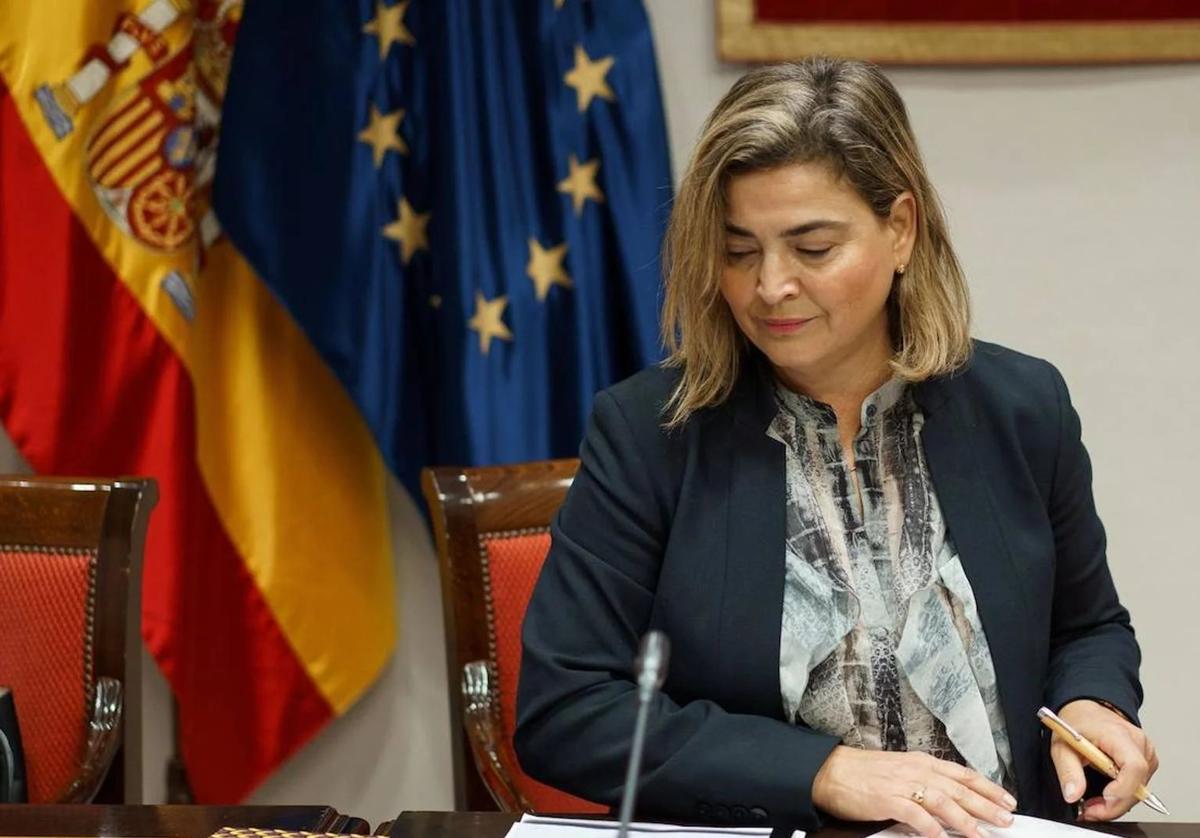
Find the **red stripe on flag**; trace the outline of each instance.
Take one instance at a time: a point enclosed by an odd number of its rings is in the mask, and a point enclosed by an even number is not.
[[[136,172],[149,161],[159,155],[158,144],[166,133],[161,131],[151,136],[149,141],[144,140],[142,145],[136,146],[106,165],[103,169],[95,170],[92,174],[93,180],[106,186],[123,186],[132,173]],[[126,167],[126,173],[115,184],[105,182],[109,180],[109,175],[120,166]]]
[[[81,475],[145,474],[158,479],[161,501],[152,515],[146,550],[143,596],[143,635],[179,701],[183,755],[196,798],[205,803],[239,801],[331,718],[331,709],[301,667],[218,519],[196,465],[193,390],[186,370],[125,286],[107,265],[53,182],[4,87],[0,85],[0,419],[28,462],[39,472]]]
[[[88,165],[91,166],[117,143],[129,136],[131,132],[147,125],[148,118],[154,115],[154,110],[147,105],[144,114],[140,117],[141,121],[134,121],[131,126],[127,125],[119,131],[114,130],[113,126],[129,113],[135,106],[145,103],[144,99],[134,98],[129,105],[124,106],[114,114],[106,118],[101,128],[92,140],[88,155]],[[154,126],[145,128],[146,131],[153,130]]]

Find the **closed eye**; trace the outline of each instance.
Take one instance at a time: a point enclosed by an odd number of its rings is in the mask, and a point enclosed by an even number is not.
[[[802,255],[815,258],[823,256],[827,254],[832,250],[832,246],[828,246],[823,248],[796,248],[796,251]]]

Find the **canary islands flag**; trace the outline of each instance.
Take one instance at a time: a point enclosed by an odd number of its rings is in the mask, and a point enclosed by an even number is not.
[[[575,455],[594,392],[658,359],[659,247],[672,193],[665,126],[648,20],[640,0],[327,0],[306,4],[302,13],[286,0],[248,2],[226,97],[214,201],[222,228],[294,318],[358,406],[387,463],[414,491],[422,465],[491,463]]]

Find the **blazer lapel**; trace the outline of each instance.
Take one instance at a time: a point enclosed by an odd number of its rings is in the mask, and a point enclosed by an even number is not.
[[[785,562],[785,496],[784,451],[780,444],[765,434],[776,410],[768,374],[757,365],[743,375],[732,406],[731,437],[722,456],[727,467],[727,527],[724,596],[716,661],[722,669],[723,691],[735,706],[760,715],[783,718],[779,670]]]
[[[1033,653],[1027,630],[1028,610],[1018,572],[1005,541],[1004,527],[976,451],[979,439],[971,407],[955,392],[954,379],[939,379],[919,384],[915,394],[926,419],[921,436],[926,459],[942,510],[965,572],[971,584],[989,644],[1012,751],[1019,793],[1024,800],[1036,800],[1038,781],[1035,774],[1040,732],[1029,708],[1037,706],[1040,685],[1033,684],[1029,666]]]

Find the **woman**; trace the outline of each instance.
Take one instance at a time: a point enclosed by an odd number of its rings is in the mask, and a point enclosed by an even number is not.
[[[1137,726],[1139,649],[1110,577],[1079,424],[1061,377],[1049,363],[970,339],[967,289],[899,96],[878,68],[859,62],[819,59],[755,70],[736,83],[710,116],[679,189],[668,236],[664,333],[670,360],[599,394],[581,451],[581,469],[553,529],[553,544],[526,616],[515,744],[525,770],[549,783],[600,802],[618,800],[635,709],[631,668],[640,635],[659,628],[672,640],[671,671],[650,719],[638,806],[649,817],[812,828],[823,813],[850,820],[897,819],[934,838],[950,827],[977,838],[976,820],[1003,828],[1014,810],[1055,818],[1114,819],[1134,805],[1133,790],[1157,768],[1153,747]],[[1049,704],[1123,766],[1118,779],[1085,793],[1085,771],[1072,751],[1042,734],[1035,712]]]

